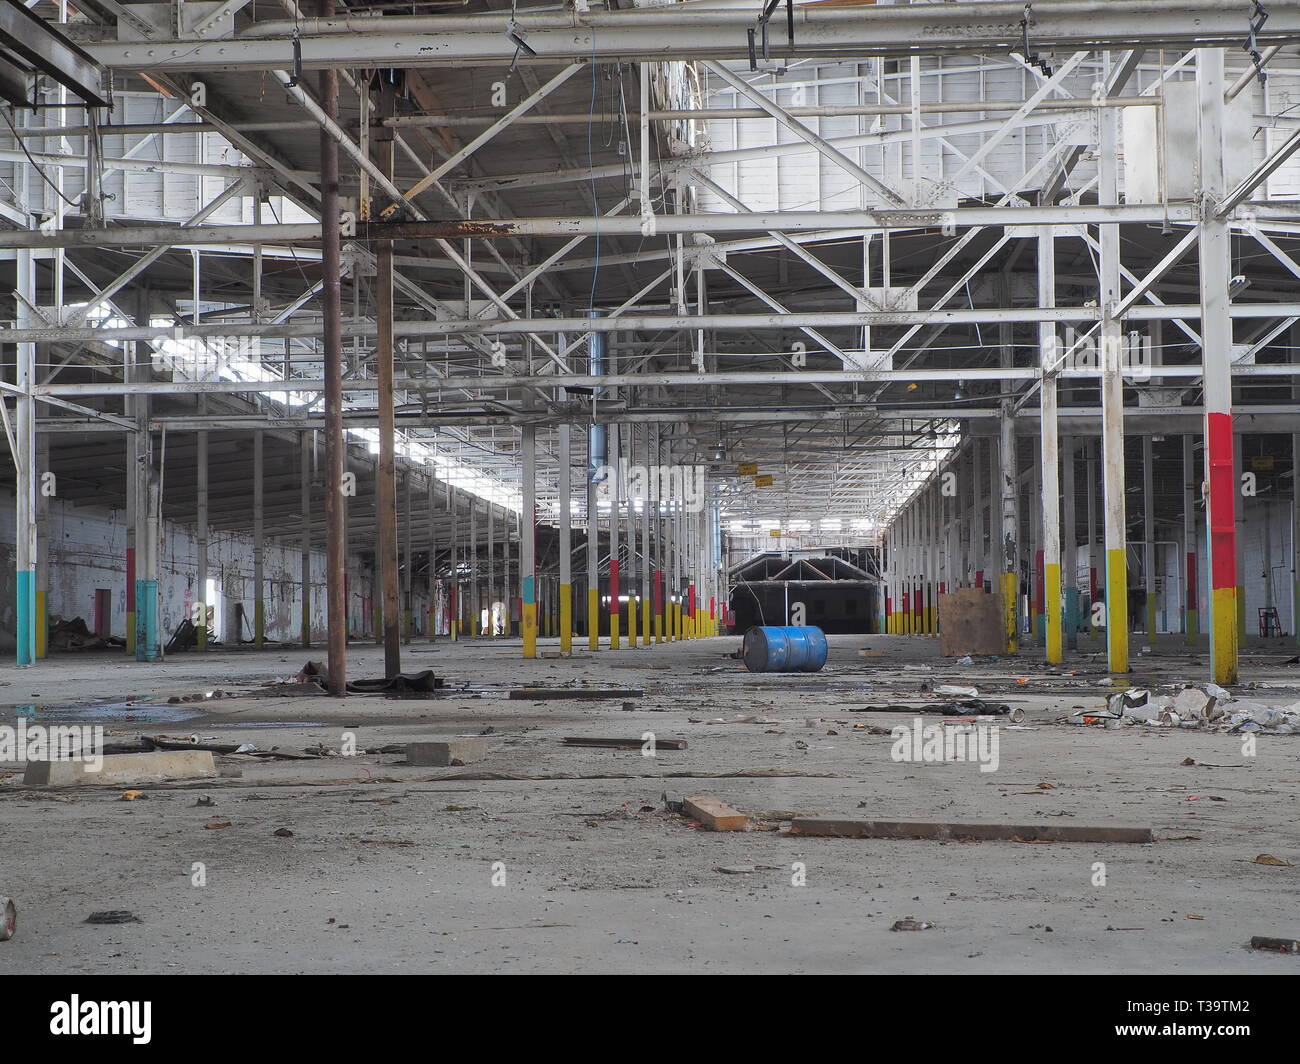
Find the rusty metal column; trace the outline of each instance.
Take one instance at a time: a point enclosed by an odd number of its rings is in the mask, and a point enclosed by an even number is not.
[[[1225,191],[1223,143],[1224,50],[1206,48],[1197,53],[1197,81],[1199,102],[1200,222],[1199,261],[1205,425],[1205,449],[1208,528],[1208,566],[1210,590],[1210,663],[1213,682],[1226,686],[1238,680],[1238,585],[1236,549],[1236,512],[1239,483],[1234,476],[1234,449],[1230,367],[1232,334],[1229,302],[1230,238],[1227,222],[1214,214]]]
[[[380,241],[375,248],[376,262],[375,292],[377,329],[376,354],[379,451],[376,473],[376,555],[382,582],[382,626],[386,677],[400,673],[401,607],[400,602],[395,462],[395,430],[393,388],[394,364],[393,245],[391,241]],[[378,164],[384,174],[391,178],[393,173],[393,131],[382,122],[394,112],[394,89],[390,78],[381,74],[380,102],[377,126],[372,132]]]
[[[403,615],[402,620],[402,640],[407,644],[411,643],[413,624],[412,595],[412,531],[411,527],[412,507],[411,487],[412,472],[409,465],[403,475],[405,502],[403,520],[402,594]]]
[[[328,683],[330,694],[342,697],[346,692],[347,637],[344,510],[345,498],[343,485],[346,455],[343,421],[339,199],[339,145],[325,128],[320,134],[322,249],[322,290],[326,436],[326,575],[327,593]],[[319,99],[325,115],[336,124],[339,116],[338,96],[339,74],[334,68],[319,72]],[[319,10],[324,19],[335,15],[335,0],[321,0]]]

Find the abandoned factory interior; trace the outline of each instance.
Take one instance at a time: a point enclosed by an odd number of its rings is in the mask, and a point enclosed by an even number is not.
[[[1300,0],[0,0],[0,972],[19,975],[742,974],[1143,975],[1223,976],[1300,974]],[[52,1034],[109,1032],[84,991]],[[1202,1015],[1133,1023],[1250,1024],[1246,1014]]]

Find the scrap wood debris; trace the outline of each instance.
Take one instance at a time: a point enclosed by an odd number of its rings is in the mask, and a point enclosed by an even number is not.
[[[978,698],[966,698],[958,701],[934,703],[867,705],[859,708],[857,712],[896,713],[905,713],[912,714],[929,713],[951,716],[971,715],[1008,716],[1012,713],[1011,706],[1004,704],[987,702]]]
[[[71,619],[51,618],[48,628],[47,645],[50,650],[89,650],[125,646],[125,639],[110,635],[101,637],[90,631],[83,618],[79,616]]]
[[[637,738],[612,738],[568,736],[561,740],[563,744],[571,746],[628,749],[642,748],[648,742],[652,742],[655,749],[670,750],[683,750],[687,748],[686,740],[656,738],[652,740],[644,740]]]
[[[509,700],[563,700],[567,699],[588,700],[640,697],[644,696],[644,691],[639,689],[611,688],[533,688],[525,687],[510,690],[508,696]]]

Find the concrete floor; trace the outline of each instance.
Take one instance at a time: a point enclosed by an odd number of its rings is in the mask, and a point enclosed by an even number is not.
[[[148,800],[120,801],[121,788],[24,789],[19,765],[0,765],[0,892],[18,903],[18,935],[0,946],[0,970],[11,972],[879,972],[1300,973],[1300,958],[1250,952],[1250,936],[1300,937],[1300,736],[1260,736],[1255,758],[1242,757],[1240,736],[1140,726],[1114,731],[1053,722],[1079,706],[1101,708],[1107,692],[1101,643],[1089,644],[1068,665],[1078,676],[1048,672],[1035,652],[965,668],[937,658],[933,639],[834,635],[828,668],[816,675],[752,675],[724,656],[740,644],[735,637],[524,662],[517,641],[410,644],[402,662],[476,689],[422,701],[257,698],[257,684],[292,673],[323,648],[193,653],[146,667],[109,653],[63,654],[27,671],[0,667],[0,724],[35,704],[40,721],[105,719],[111,741],[142,734],[214,736],[297,752],[354,731],[362,747],[492,730],[490,759],[463,769],[409,768],[397,754],[242,764],[243,778],[147,787]],[[921,697],[922,683],[967,682],[1028,712],[1026,729],[1000,729],[1000,768],[986,774],[970,763],[895,763],[891,738],[852,725],[891,727],[912,719],[857,711],[866,703]],[[1155,845],[843,840],[785,836],[790,814],[1151,825]],[[1280,665],[1296,648],[1280,642],[1248,650],[1243,678],[1253,700],[1282,705],[1300,699],[1300,667]],[[663,809],[663,799],[708,793],[767,820],[770,831],[707,833]],[[645,689],[625,712],[620,701],[506,701],[505,688],[533,682],[612,684]],[[1205,679],[1207,667],[1174,637],[1139,656],[1131,682]],[[640,736],[687,739],[688,750],[658,754],[561,746],[563,735]],[[372,644],[350,647],[351,675],[378,676],[383,652]],[[83,923],[92,910],[131,909],[143,922],[105,927]],[[217,687],[242,697],[169,707],[165,699]],[[784,775],[694,779],[673,773],[731,773],[774,769]],[[919,933],[889,930],[905,916],[937,925]],[[1294,863],[1290,868],[1250,863],[1264,851]],[[753,715],[764,723],[690,722]],[[192,885],[194,863],[205,865],[206,886]],[[1095,862],[1105,862],[1106,885],[1094,886]],[[792,885],[795,863],[806,866],[806,885]],[[502,778],[457,780],[468,771]]]

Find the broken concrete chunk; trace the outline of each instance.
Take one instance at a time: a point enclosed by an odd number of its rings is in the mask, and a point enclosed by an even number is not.
[[[455,762],[467,764],[485,759],[488,754],[488,739],[476,737],[438,741],[413,742],[406,745],[407,763],[413,766],[438,767],[449,767]]]
[[[106,755],[97,761],[85,760],[29,761],[23,779],[24,785],[42,785],[63,786],[89,784],[94,785],[125,785],[181,779],[215,777],[217,770],[212,753],[208,751],[154,751],[149,753]]]
[[[1173,708],[1181,719],[1187,720],[1208,718],[1208,714],[1216,703],[1217,699],[1195,688],[1187,688],[1177,694],[1174,699]]]
[[[935,686],[933,693],[940,696],[955,696],[967,698],[977,698],[979,693],[976,687],[968,686],[945,684]]]

